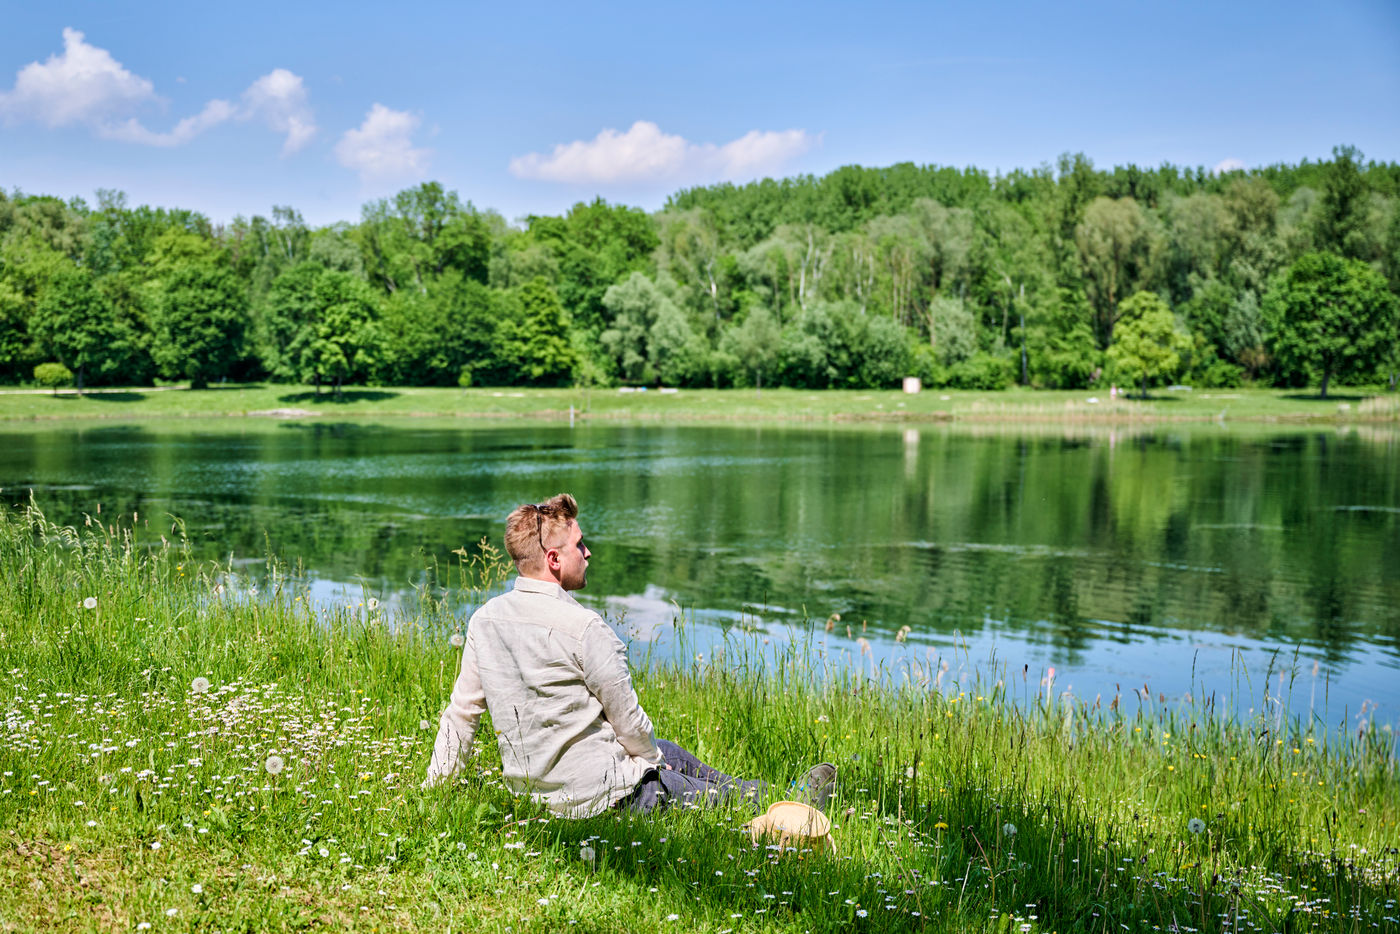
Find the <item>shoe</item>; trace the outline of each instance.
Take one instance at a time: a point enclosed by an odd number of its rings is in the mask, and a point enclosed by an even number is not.
[[[809,770],[798,789],[805,792],[811,804],[820,809],[825,808],[831,796],[834,786],[837,771],[835,766],[829,763],[820,763]]]

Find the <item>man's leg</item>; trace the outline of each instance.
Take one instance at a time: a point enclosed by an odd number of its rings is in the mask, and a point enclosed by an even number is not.
[[[707,784],[718,788],[723,795],[734,794],[756,800],[762,798],[767,793],[767,784],[759,780],[748,780],[736,779],[704,763],[686,749],[669,740],[657,740],[657,746],[663,754],[668,768],[684,777],[698,779]]]
[[[666,760],[666,766],[648,771],[632,794],[617,803],[619,809],[647,812],[678,803],[684,806],[702,806],[738,798],[748,799],[755,808],[768,788],[762,781],[737,779],[707,765],[683,748],[672,742],[662,740],[657,743]]]

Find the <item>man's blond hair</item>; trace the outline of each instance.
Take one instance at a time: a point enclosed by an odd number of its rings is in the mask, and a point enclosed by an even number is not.
[[[536,571],[543,563],[546,549],[563,545],[562,538],[578,514],[578,505],[573,495],[561,493],[538,504],[526,504],[518,507],[509,514],[506,521],[505,547],[519,572]]]

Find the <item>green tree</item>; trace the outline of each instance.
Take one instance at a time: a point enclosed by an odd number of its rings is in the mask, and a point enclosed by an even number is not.
[[[1395,349],[1397,301],[1383,277],[1366,263],[1329,253],[1308,253],[1298,259],[1265,295],[1262,308],[1274,354],[1285,379],[1320,378],[1320,396],[1325,398],[1331,380],[1372,377]]]
[[[976,321],[972,313],[961,299],[939,296],[927,305],[926,319],[929,342],[940,366],[950,367],[971,356],[977,349]]]
[[[1032,307],[1027,316],[1027,342],[1032,385],[1060,388],[1082,388],[1091,384],[1096,377],[1101,357],[1092,331],[1088,323],[1088,314],[1083,296],[1073,290],[1062,288],[1044,302]]]
[[[1178,330],[1172,310],[1155,293],[1142,291],[1121,302],[1121,319],[1107,353],[1107,358],[1114,373],[1128,381],[1140,383],[1142,398],[1146,398],[1148,382],[1170,377],[1180,368],[1183,354],[1191,350],[1191,340]]]
[[[318,394],[323,380],[332,383],[337,396],[341,395],[344,382],[363,381],[374,371],[381,342],[377,325],[379,313],[374,291],[366,282],[349,273],[326,270],[317,277],[312,297],[314,317],[309,327],[304,328],[293,348],[301,378],[315,383]]]
[[[1138,203],[1131,198],[1112,199],[1099,196],[1087,206],[1083,220],[1076,229],[1076,240],[1087,296],[1093,309],[1093,329],[1100,348],[1107,348],[1112,341],[1113,329],[1121,314],[1118,305],[1123,297],[1148,284],[1157,248],[1157,237],[1149,219]]]
[[[563,218],[531,216],[528,220],[530,239],[548,246],[555,257],[559,269],[558,298],[570,314],[571,322],[594,340],[612,323],[602,300],[608,288],[633,272],[651,273],[651,258],[660,241],[652,217],[640,209],[608,204],[600,198],[588,204],[576,203]]]
[[[773,315],[767,309],[760,306],[751,309],[741,324],[725,331],[721,341],[721,351],[736,360],[745,377],[751,377],[757,389],[761,392],[764,378],[775,370],[781,347],[781,334]]]
[[[604,293],[603,304],[612,319],[611,324],[598,338],[623,381],[647,383],[655,381],[655,354],[651,344],[652,330],[664,306],[674,304],[644,275],[634,272],[627,279],[612,286]]]
[[[661,383],[668,385],[696,385],[701,383],[707,374],[710,354],[706,341],[691,325],[686,312],[673,302],[666,301],[658,309],[656,319],[651,329],[649,343],[652,365]]]
[[[30,302],[21,294],[0,278],[0,381],[16,381],[34,365],[35,355],[34,343],[30,334]]]
[[[354,232],[363,250],[364,266],[372,283],[389,293],[408,288],[426,291],[432,279],[452,268],[468,279],[484,283],[488,275],[492,239],[490,218],[477,211],[470,202],[463,204],[456,193],[434,181],[396,193],[393,199],[372,202],[364,207],[362,221]]]
[[[152,347],[152,356],[163,374],[169,378],[188,378],[192,389],[205,388],[211,379],[224,378],[243,352],[245,331],[248,319],[248,303],[246,294],[231,271],[205,261],[177,267],[162,288],[153,323],[156,339]]]
[[[566,336],[563,308],[556,294],[543,277],[536,277],[516,291],[514,312],[501,326],[500,348],[503,364],[511,375],[508,380],[513,383],[524,382],[547,385],[562,385],[569,379],[575,362],[574,354]]]
[[[1353,146],[1338,146],[1333,148],[1333,161],[1326,166],[1316,222],[1315,241],[1320,249],[1353,259],[1366,259],[1368,250],[1368,239],[1365,229],[1368,193],[1361,171],[1362,153]]]
[[[111,311],[86,270],[67,268],[55,276],[37,303],[30,329],[44,355],[66,366],[74,373],[76,389],[81,392],[88,377],[104,375],[114,364],[112,346],[118,337]]]
[[[66,385],[72,381],[73,373],[61,363],[50,362],[36,365],[33,372],[35,381],[42,386],[51,388],[56,396],[58,387]]]

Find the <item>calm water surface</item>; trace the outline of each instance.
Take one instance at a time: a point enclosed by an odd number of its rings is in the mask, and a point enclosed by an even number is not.
[[[594,558],[583,600],[607,612],[641,655],[711,654],[728,630],[751,631],[758,649],[801,639],[824,657],[871,670],[949,665],[942,687],[995,669],[1032,695],[1053,666],[1055,690],[1134,702],[1134,688],[1169,698],[1203,688],[1257,709],[1266,678],[1278,693],[1280,668],[1295,713],[1313,711],[1335,725],[1373,704],[1380,723],[1400,723],[1400,443],[1394,433],[1316,431],[1235,434],[1218,429],[1026,433],[921,427],[757,427],[396,423],[219,422],[0,430],[0,487],[11,504],[33,495],[54,520],[71,523],[88,513],[140,515],[156,526],[178,515],[204,554],[256,561],[269,551],[304,566],[316,598],[329,602],[366,589],[383,600],[404,600],[425,578],[425,567],[455,563],[451,551],[487,536],[499,543],[503,518],[514,505],[565,490],[576,494]]]

